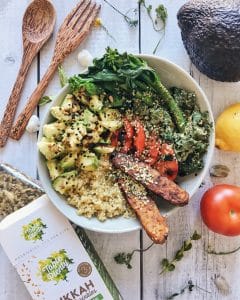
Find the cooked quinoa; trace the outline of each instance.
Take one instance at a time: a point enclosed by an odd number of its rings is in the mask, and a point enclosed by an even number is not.
[[[107,169],[100,167],[96,171],[92,172],[83,172],[79,175],[78,182],[78,189],[74,189],[68,192],[67,200],[69,204],[77,208],[78,214],[90,218],[94,216],[103,221],[107,219],[119,216],[130,217],[134,217],[134,214],[122,194],[117,183],[116,183],[111,175],[111,171]]]

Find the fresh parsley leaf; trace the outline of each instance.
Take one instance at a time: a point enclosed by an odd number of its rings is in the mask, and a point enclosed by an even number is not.
[[[43,106],[48,103],[52,101],[54,99],[52,97],[48,96],[43,96],[39,101],[38,105],[41,106]]]
[[[129,270],[130,268],[131,270],[132,266],[130,263],[132,259],[133,253],[134,252],[130,253],[120,252],[122,253],[120,253],[115,256],[114,255],[114,259],[117,264],[124,264],[126,265]]]

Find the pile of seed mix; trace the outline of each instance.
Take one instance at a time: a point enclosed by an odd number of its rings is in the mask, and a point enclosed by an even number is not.
[[[3,170],[0,170],[0,216],[6,216],[15,211],[23,207],[29,203],[33,200],[41,196],[43,193],[42,191],[35,188],[26,183],[23,182],[12,175],[8,173]]]

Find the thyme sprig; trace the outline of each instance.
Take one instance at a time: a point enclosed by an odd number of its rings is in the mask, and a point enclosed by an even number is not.
[[[182,247],[177,251],[173,259],[170,261],[166,258],[164,258],[161,262],[162,268],[162,272],[161,270],[160,275],[168,271],[171,272],[175,270],[175,266],[176,262],[180,261],[184,256],[184,253],[188,251],[192,248],[192,241],[195,241],[201,239],[201,235],[196,232],[198,231],[194,231],[194,232],[190,238],[189,240],[185,240],[183,243]]]
[[[102,0],[107,4],[114,10],[123,17],[126,22],[127,22],[130,27],[136,27],[138,24],[138,19],[134,19],[129,17],[127,14],[126,12],[126,14],[122,12],[116,7],[108,1],[106,0]]]
[[[156,15],[155,18],[152,15],[153,8],[151,4],[147,5],[145,1],[146,0],[139,0],[139,4],[143,6],[147,12],[148,15],[150,20],[151,20],[153,28],[156,32],[160,32],[163,31],[166,24],[167,16],[168,18],[167,10],[163,4],[160,4],[155,10]],[[160,27],[156,25],[159,25],[159,21],[163,22],[162,23]]]
[[[96,28],[100,28],[104,31],[105,31],[106,34],[115,42],[116,42],[116,40],[112,34],[111,34],[107,28],[103,23],[101,18],[96,18],[94,23],[94,27]]]
[[[131,261],[135,252],[145,252],[151,248],[154,244],[155,243],[151,243],[147,248],[143,249],[134,249],[132,252],[128,253],[124,252],[118,253],[118,254],[114,256],[114,259],[117,264],[124,264],[126,265],[128,269],[132,269]]]
[[[152,15],[153,8],[151,4],[147,5],[145,1],[146,0],[139,0],[138,3],[144,7],[152,23],[153,29],[157,32],[161,33],[160,39],[158,41],[153,51],[153,54],[155,54],[165,34],[166,23],[167,21],[168,15],[166,7],[162,4],[158,5],[156,9],[155,10],[155,15],[156,13],[155,19]],[[160,27],[159,25],[160,22]]]
[[[168,297],[167,296],[167,300],[172,300],[172,299],[185,293],[186,289],[187,290],[190,292],[192,292],[194,288],[195,288],[210,294],[211,292],[208,291],[202,288],[195,284],[193,284],[192,280],[188,280],[187,284],[178,292],[173,293],[173,294]]]
[[[208,254],[219,255],[227,255],[235,253],[240,250],[240,246],[235,249],[232,249],[234,250],[223,252],[225,251],[220,251],[218,252],[213,249],[212,250],[210,246],[208,246],[207,252]]]

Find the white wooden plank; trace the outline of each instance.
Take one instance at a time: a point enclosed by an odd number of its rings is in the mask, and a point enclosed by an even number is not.
[[[0,77],[0,95],[1,99],[0,104],[0,118],[2,118],[4,111],[20,66],[22,54],[22,35],[21,31],[22,17],[26,7],[29,1],[25,0],[20,2],[16,1],[0,1],[0,25],[2,29],[0,33],[0,43],[1,47],[0,60],[0,66],[2,71]],[[30,175],[36,177],[36,135],[31,135],[26,133],[20,141],[14,141],[9,139],[7,146],[0,150],[0,160],[10,163],[24,171]],[[30,93],[36,85],[37,79],[36,59],[33,63],[28,75],[25,87],[22,94],[21,102],[16,113],[18,114],[24,106]]]
[[[186,282],[190,278],[201,287],[211,291],[211,295],[198,290],[178,297],[178,299],[222,299],[222,295],[216,289],[211,278],[216,274],[221,274],[231,283],[232,289],[232,294],[227,299],[238,299],[240,294],[239,286],[234,278],[238,278],[239,274],[238,253],[230,256],[215,256],[207,255],[203,248],[209,243],[217,249],[229,250],[238,246],[239,238],[229,238],[211,233],[207,230],[206,226],[202,224],[199,212],[199,204],[203,191],[212,185],[211,181],[207,177],[205,186],[192,198],[191,202],[187,208],[180,209],[169,218],[170,235],[166,246],[155,246],[150,250],[144,254],[144,299],[163,299],[175,292],[179,292]],[[229,104],[239,101],[240,95],[239,83],[222,83],[211,80],[197,71],[189,61],[181,41],[180,32],[177,27],[176,14],[178,9],[185,1],[179,0],[177,1],[162,1],[168,9],[169,17],[165,38],[162,42],[157,54],[171,60],[192,73],[193,77],[197,80],[206,93],[212,106],[213,112],[215,117]],[[195,229],[202,233],[203,237],[201,241],[196,242],[194,247],[178,265],[173,273],[169,273],[161,276],[158,275],[161,269],[160,262],[164,257],[171,259],[176,251],[180,248],[183,240],[189,237]],[[240,161],[239,154],[228,153],[217,150],[215,152],[213,163],[222,163],[228,165],[231,170],[231,174],[226,179],[218,180],[217,183],[224,182],[234,184],[240,184],[238,173]],[[149,34],[149,21],[145,13],[142,12],[141,18],[142,22],[141,34],[142,46],[142,52],[147,53],[151,53],[155,46],[157,38],[157,33]],[[149,244],[149,240],[145,234],[144,243],[145,247]],[[159,5],[159,1],[151,1],[151,4]]]
[[[211,279],[216,274],[222,274],[232,285],[232,293],[227,299],[238,299],[240,294],[237,279],[239,275],[239,254],[222,257],[206,255],[202,250],[205,243],[209,243],[219,250],[228,250],[238,246],[238,238],[224,238],[209,232],[202,223],[199,216],[199,201],[201,193],[212,183],[208,182],[193,199],[188,208],[180,210],[170,218],[169,223],[172,233],[166,247],[155,246],[144,254],[144,299],[162,299],[174,292],[180,290],[188,278],[195,280],[200,287],[206,288],[212,291],[211,296],[197,291],[189,295],[185,294],[177,299],[222,299],[221,295],[215,289]],[[133,262],[133,270],[127,270],[125,266],[117,266],[112,258],[116,252],[130,250],[139,247],[138,232],[128,234],[112,236],[88,232],[96,248],[113,278],[120,289],[125,299],[140,299],[139,272],[139,255],[135,256]],[[20,36],[20,26],[15,24],[20,20],[28,0],[21,2],[2,0],[0,4],[0,27],[6,30],[0,32],[0,43],[2,47],[0,55],[0,66],[6,76],[5,81],[0,80],[1,98],[7,100],[20,63],[21,51]],[[116,38],[116,44],[102,31],[96,31],[91,36],[80,48],[87,48],[95,55],[101,54],[108,44],[123,50],[138,52],[138,29],[129,29],[120,16],[114,13],[107,5],[103,3],[102,16],[105,25]],[[158,54],[172,60],[188,70],[191,66],[182,44],[175,17],[177,9],[184,1],[180,0],[176,1],[171,0],[163,2],[167,5],[169,12],[169,21],[165,39],[158,50]],[[194,78],[198,80],[210,99],[215,117],[229,104],[239,101],[240,95],[239,83],[217,83],[202,75],[193,67],[192,71]],[[35,149],[35,138],[25,135],[21,142],[10,142],[4,150],[0,150],[0,159],[11,163],[33,176],[35,175],[35,155],[31,149]],[[24,300],[30,299],[22,283],[1,250],[0,255],[0,262],[5,276],[0,281],[0,299],[7,300],[13,299]],[[160,260],[164,257],[172,257],[174,253],[181,245],[182,240],[188,237],[196,227],[203,235],[203,239],[195,244],[194,249],[179,263],[175,272],[159,278]],[[239,155],[215,150],[214,162],[227,164],[231,169],[231,173],[228,178],[216,181],[239,184]],[[152,33],[149,21],[145,16],[142,21],[142,52],[151,53],[159,35]],[[60,1],[55,0],[53,4],[57,7],[59,24],[70,8],[78,1]],[[36,82],[36,64],[30,71],[29,80],[23,95],[23,100],[31,94]],[[41,68],[43,73],[49,63],[53,42],[51,42],[41,54]],[[65,61],[64,66],[69,73],[79,72],[75,54]],[[136,1],[116,1],[110,1],[124,11],[136,6]],[[56,75],[48,90],[50,96],[58,91],[58,79]],[[2,115],[5,104],[3,100],[0,103],[0,117]],[[145,246],[149,245],[149,239],[144,235],[144,242]],[[154,4],[160,4],[156,1],[150,2]],[[19,45],[15,44],[19,39]]]
[[[110,274],[119,288],[125,299],[140,299],[140,277],[139,255],[134,256],[134,269],[129,270],[124,266],[119,266],[114,262],[113,257],[117,252],[125,251],[127,249],[132,249],[139,248],[139,232],[117,235],[101,234],[88,231],[87,232]],[[85,42],[72,54],[65,60],[63,65],[68,75],[78,74],[81,69],[77,61],[77,53],[82,49],[88,49],[93,56],[101,56],[107,46],[115,47],[123,51],[138,52],[138,28],[129,28],[123,18],[117,14],[103,1],[99,1],[102,7],[100,16],[106,29],[115,37],[116,41],[112,40],[103,29],[94,29]],[[78,1],[75,0],[70,3],[66,0],[60,2],[56,0],[53,2],[57,11],[57,29],[63,19],[70,10]],[[53,51],[54,39],[52,39],[41,52],[41,77],[48,66]],[[137,6],[136,1],[116,1],[110,1],[124,12],[132,8],[135,9]],[[59,81],[57,73],[47,90],[45,94],[53,95],[57,93],[59,89]],[[43,116],[44,112],[48,109],[47,106],[40,109],[40,115]],[[57,35],[55,29],[54,37]]]
[[[0,95],[1,99],[0,104],[0,118],[2,118],[5,107],[15,80],[21,62],[22,50],[21,24],[24,11],[29,1],[25,0],[21,1],[14,1],[4,0],[0,2],[0,43],[1,47],[0,58],[0,66],[1,70],[0,79]],[[4,149],[0,149],[0,160],[9,163],[30,175],[36,178],[36,134],[33,135],[25,134],[21,140],[17,142],[10,140]],[[0,251],[0,262],[2,273],[0,280],[0,300],[28,300],[30,298],[23,284],[1,248]],[[37,80],[37,65],[35,60],[30,70],[25,87],[23,91],[21,102],[18,109],[18,113],[23,107],[25,102],[30,92],[36,84]]]

